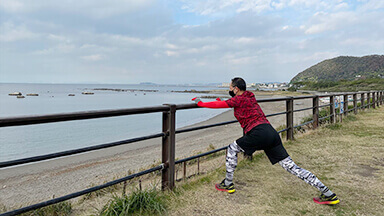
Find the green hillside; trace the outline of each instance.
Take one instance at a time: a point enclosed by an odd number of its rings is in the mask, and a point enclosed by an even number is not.
[[[289,90],[294,91],[299,89],[304,90],[329,91],[356,91],[379,90],[384,89],[384,55],[369,55],[371,56],[357,57],[340,56],[336,58],[325,60],[311,67],[296,75],[291,81],[291,86]]]
[[[313,82],[326,81],[354,80],[359,79],[363,79],[384,77],[384,55],[369,55],[371,56],[358,57],[342,56],[331,59],[325,60],[311,67],[296,75],[291,81],[291,83],[304,82],[309,81]]]

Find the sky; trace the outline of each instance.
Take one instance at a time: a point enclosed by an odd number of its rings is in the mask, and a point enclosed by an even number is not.
[[[151,82],[161,84],[217,83],[228,82],[234,77],[242,77],[248,82],[254,83],[265,82],[286,82],[291,80],[296,74],[321,61],[339,56],[362,56],[375,54],[384,55],[384,1],[380,0],[160,0],[36,0],[0,0],[0,83],[90,83],[133,84],[143,82]]]

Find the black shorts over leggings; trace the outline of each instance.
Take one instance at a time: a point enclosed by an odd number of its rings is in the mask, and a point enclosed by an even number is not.
[[[260,150],[264,150],[269,159],[272,164],[274,164],[284,159],[289,156],[287,152],[283,146],[279,135],[273,127],[269,124],[262,124],[257,126],[252,129],[242,137],[236,140],[236,143],[244,150],[246,155],[252,155],[255,151]]]

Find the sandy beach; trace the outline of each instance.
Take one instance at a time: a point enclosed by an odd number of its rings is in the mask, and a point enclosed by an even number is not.
[[[159,138],[117,147],[41,162],[2,169],[0,169],[0,205],[4,205],[10,208],[14,208],[47,200],[53,197],[58,197],[88,188],[94,185],[102,184],[107,181],[111,181],[114,177],[126,175],[130,171],[135,171],[139,169],[159,162],[161,158],[161,139]],[[217,148],[228,145],[236,139],[242,136],[242,129],[238,123],[191,132],[176,135],[176,158],[182,158],[193,155],[197,152],[204,152],[211,144]],[[206,121],[188,127],[217,123],[225,121],[234,120],[233,111],[229,110]],[[285,111],[285,101],[280,102],[266,103],[259,103],[266,114]],[[285,115],[282,115],[269,118],[271,124],[275,127],[285,124]],[[295,102],[294,107],[296,109],[310,107],[313,101],[305,99]],[[295,113],[295,125],[305,116],[310,115],[311,110]],[[257,95],[256,98],[261,98],[282,97],[276,95]]]

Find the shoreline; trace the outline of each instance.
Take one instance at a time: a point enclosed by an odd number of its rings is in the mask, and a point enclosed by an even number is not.
[[[10,207],[31,204],[47,200],[53,196],[58,197],[88,188],[93,185],[97,185],[112,180],[116,177],[125,176],[129,172],[135,171],[151,165],[160,163],[161,157],[161,137],[156,139],[148,140],[130,144],[55,159],[7,168],[0,169],[0,204]],[[176,158],[182,158],[190,156],[199,152],[205,152],[209,146],[213,146],[217,148],[225,146],[242,136],[242,129],[238,123],[195,131],[179,134],[176,135]],[[207,120],[180,128],[181,129],[234,120],[233,111],[230,109]],[[280,112],[285,109],[285,102],[275,102],[271,103],[259,103],[266,114]],[[280,125],[285,123],[285,115],[268,118],[271,123],[275,128]],[[268,95],[264,97],[282,97],[277,95],[274,96]],[[259,99],[264,96],[255,95]],[[304,107],[309,104],[303,103]],[[297,114],[297,118],[301,118]]]

